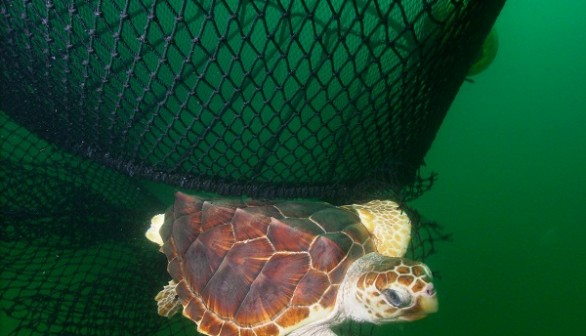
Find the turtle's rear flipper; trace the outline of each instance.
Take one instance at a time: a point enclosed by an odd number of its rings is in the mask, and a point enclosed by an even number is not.
[[[158,314],[169,318],[179,312],[182,307],[176,292],[176,284],[172,279],[168,285],[164,286],[163,290],[162,290],[156,295],[155,299],[157,302],[158,310]]]

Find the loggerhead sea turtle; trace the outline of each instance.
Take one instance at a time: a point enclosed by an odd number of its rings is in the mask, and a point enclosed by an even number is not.
[[[197,323],[197,332],[209,335],[335,335],[331,328],[347,320],[353,320],[378,324],[419,319],[437,310],[437,301],[429,268],[421,263],[402,258],[409,242],[411,226],[408,216],[392,201],[374,201],[366,204],[337,207],[327,203],[306,201],[264,202],[260,201],[227,199],[205,200],[178,192],[174,204],[164,214],[153,217],[152,224],[146,235],[151,240],[158,243],[168,259],[168,271],[172,279],[156,297],[159,314],[169,317],[183,309],[183,315]]]

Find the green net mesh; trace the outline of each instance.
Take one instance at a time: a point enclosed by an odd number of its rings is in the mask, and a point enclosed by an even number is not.
[[[375,2],[329,1],[295,2],[249,1],[11,1],[2,3],[2,106],[17,122],[62,148],[127,173],[181,186],[229,194],[275,196],[350,197],[358,190],[367,194],[400,188],[416,181],[416,172],[476,52],[503,1],[391,1]]]
[[[418,176],[423,159],[482,42],[505,0],[317,1],[103,1],[15,1],[0,1],[0,254],[0,310],[7,320],[0,322],[2,335],[150,335],[193,334],[194,326],[183,318],[168,320],[158,317],[153,297],[167,280],[164,256],[143,238],[149,217],[166,209],[153,182],[202,191],[257,197],[310,197],[341,203],[391,196],[409,199],[418,196],[433,180]],[[445,238],[434,223],[418,222],[410,256],[421,260],[434,251],[434,241]]]

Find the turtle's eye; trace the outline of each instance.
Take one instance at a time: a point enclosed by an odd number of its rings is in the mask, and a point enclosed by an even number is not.
[[[383,293],[387,302],[393,306],[397,308],[403,308],[409,306],[411,303],[411,298],[409,294],[393,289],[388,288],[384,290],[383,289]]]

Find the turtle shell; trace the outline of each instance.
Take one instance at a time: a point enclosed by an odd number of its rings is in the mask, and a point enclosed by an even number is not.
[[[334,308],[338,290],[347,270],[355,260],[376,249],[369,234],[355,213],[326,203],[304,201],[266,202],[247,200],[205,200],[177,192],[175,204],[166,211],[164,225],[159,229],[164,243],[161,249],[169,259],[168,271],[176,284],[176,291],[183,308],[183,314],[198,324],[198,331],[211,335],[282,335],[311,322],[325,318]]]

